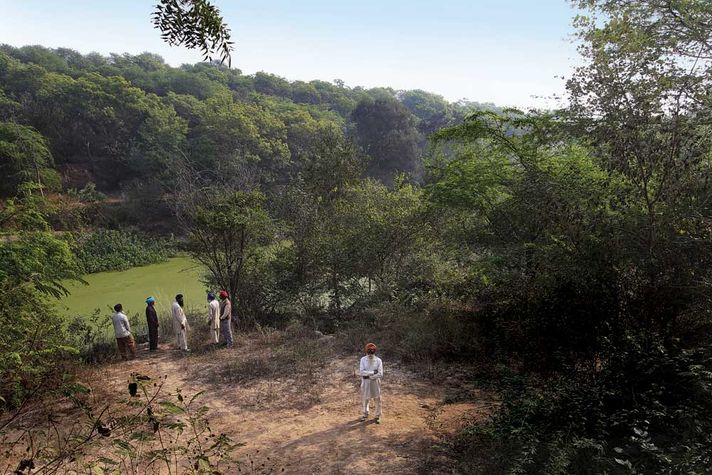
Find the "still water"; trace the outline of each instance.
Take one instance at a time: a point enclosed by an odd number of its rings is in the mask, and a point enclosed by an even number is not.
[[[110,315],[112,307],[117,303],[121,303],[127,315],[139,314],[144,315],[145,299],[151,295],[157,299],[156,308],[159,314],[168,314],[176,293],[183,293],[186,309],[202,310],[206,308],[206,286],[200,282],[204,272],[202,267],[187,257],[176,257],[162,263],[133,268],[123,271],[100,272],[83,276],[89,285],[73,282],[67,283],[71,295],[61,298],[57,305],[60,312],[68,316],[83,315],[91,315],[98,307],[102,314]]]

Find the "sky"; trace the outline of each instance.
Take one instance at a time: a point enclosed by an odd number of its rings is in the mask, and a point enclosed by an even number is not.
[[[232,65],[248,75],[261,70],[293,80],[342,80],[350,87],[391,87],[395,89],[421,89],[439,94],[451,101],[463,99],[506,106],[533,107],[554,107],[559,103],[550,97],[564,94],[564,79],[579,60],[571,39],[574,10],[566,0],[291,0],[212,0],[220,9],[231,30],[236,49],[232,56]],[[83,53],[157,53],[173,66],[202,61],[199,52],[165,45],[150,20],[155,0],[0,0],[0,42],[16,46],[36,44],[52,47],[68,47]]]

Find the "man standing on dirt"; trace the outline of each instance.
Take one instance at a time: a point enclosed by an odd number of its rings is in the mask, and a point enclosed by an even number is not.
[[[210,331],[210,338],[212,344],[219,344],[220,320],[220,305],[217,301],[213,292],[209,292],[207,296],[208,302],[208,323]]]
[[[383,364],[380,358],[375,356],[377,349],[376,345],[372,343],[368,343],[365,347],[366,356],[362,357],[360,361],[360,374],[362,378],[361,385],[362,407],[362,412],[361,421],[365,421],[368,417],[369,413],[369,403],[372,398],[375,402],[375,420],[377,424],[381,424],[381,415],[382,417],[380,383],[383,376]]]
[[[115,332],[118,349],[123,360],[127,359],[127,350],[130,354],[132,359],[135,357],[135,343],[133,337],[130,332],[130,325],[127,316],[122,311],[123,309],[121,304],[116,304],[114,307],[114,312],[111,317]]]
[[[176,337],[176,346],[180,349],[187,352],[188,351],[187,340],[187,319],[183,309],[184,306],[183,295],[178,293],[175,298],[176,300],[172,306],[172,311],[174,330]]]
[[[231,318],[232,308],[228,292],[224,290],[220,290],[219,296],[221,300],[220,307],[220,327],[221,333],[228,349],[233,347],[233,340],[231,322]]]
[[[159,324],[158,320],[157,313],[154,306],[156,300],[153,296],[149,296],[145,301],[147,305],[146,310],[147,325],[148,329],[149,343],[149,351],[156,351],[158,342],[158,330]]]

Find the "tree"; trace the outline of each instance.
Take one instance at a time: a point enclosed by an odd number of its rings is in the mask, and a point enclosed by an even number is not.
[[[418,118],[417,129],[425,136],[433,133],[440,129],[453,124],[453,117],[450,104],[441,96],[430,93],[420,90],[412,90],[399,92],[398,98],[409,111]]]
[[[52,190],[61,189],[61,182],[57,173],[52,169],[53,163],[52,157],[44,137],[32,128],[12,122],[0,122],[0,173],[4,178],[0,186],[0,192],[6,196],[16,194],[20,185],[29,182],[37,182]]]
[[[567,82],[572,102],[570,110],[575,134],[588,140],[607,169],[622,173],[633,184],[631,199],[635,201],[641,212],[635,225],[638,231],[631,236],[636,271],[625,284],[636,297],[630,309],[636,309],[637,319],[648,333],[663,330],[670,336],[680,317],[707,287],[708,278],[692,270],[691,261],[706,262],[710,256],[708,227],[712,198],[707,190],[712,168],[708,160],[712,142],[709,126],[712,110],[712,99],[709,93],[712,81],[712,3],[700,0],[677,2],[654,0],[622,3],[602,0],[574,2],[589,13],[576,19],[581,43],[580,50],[586,61]]]
[[[327,291],[337,289],[341,283],[333,276],[340,273],[348,273],[348,269],[340,269],[334,259],[338,251],[329,251],[342,244],[332,240],[335,208],[338,200],[348,193],[349,188],[357,184],[365,167],[365,158],[354,142],[344,137],[340,130],[333,127],[315,131],[305,145],[294,167],[286,191],[279,197],[277,208],[279,215],[285,222],[286,234],[292,245],[288,250],[292,253],[286,289],[293,300],[299,302],[300,310],[315,312],[319,310],[321,297]]]
[[[352,117],[356,125],[356,131],[358,142],[372,159],[369,164],[367,171],[367,175],[381,180],[391,185],[396,175],[400,173],[407,173],[417,180],[422,172],[418,154],[418,134],[413,122],[413,118],[409,111],[400,103],[396,99],[384,97],[375,100],[367,99],[362,100],[353,112]]]
[[[710,129],[712,70],[712,4],[707,1],[638,1],[584,0],[573,2],[586,11],[576,19],[584,62],[569,80],[570,108],[542,116],[474,114],[461,126],[437,134],[448,147],[461,140],[467,146],[446,167],[429,196],[474,217],[467,221],[475,251],[473,273],[481,278],[475,294],[493,350],[520,358],[524,364],[544,364],[544,388],[533,387],[505,403],[495,422],[464,442],[482,455],[467,454],[462,471],[474,473],[514,472],[519,473],[691,473],[704,472],[709,465],[712,411],[709,372],[710,283],[712,279],[712,203],[710,193],[712,135]],[[507,123],[519,133],[507,134]],[[507,167],[490,167],[497,160]]]
[[[230,94],[221,94],[204,101],[199,108],[199,122],[195,124],[189,138],[189,154],[196,166],[205,169],[219,169],[234,175],[238,167],[255,169],[259,170],[259,180],[268,183],[286,167],[289,157],[289,151],[285,142],[286,134],[284,123],[276,116],[258,105],[234,101]]]
[[[186,216],[190,254],[207,268],[211,282],[229,291],[234,315],[237,315],[240,289],[242,284],[241,279],[245,265],[256,257],[256,250],[270,242],[272,238],[272,220],[263,208],[264,196],[258,192],[246,192],[236,191],[218,192],[212,189],[209,195],[204,197]]]

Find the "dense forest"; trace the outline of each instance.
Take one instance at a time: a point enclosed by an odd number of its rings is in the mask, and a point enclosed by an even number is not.
[[[204,264],[207,283],[230,290],[241,328],[284,327],[294,320],[349,341],[378,339],[393,357],[409,363],[424,358],[471,366],[471,377],[502,392],[502,405],[486,424],[473,424],[448,445],[461,473],[706,473],[712,463],[712,376],[710,283],[712,279],[712,8],[708,2],[615,2],[593,0],[574,2],[587,13],[575,19],[583,62],[567,80],[568,107],[554,111],[503,110],[490,104],[450,103],[430,92],[348,87],[341,81],[289,81],[263,72],[251,75],[211,62],[173,68],[153,54],[104,56],[38,46],[0,47],[0,155],[3,239],[0,248],[0,401],[7,412],[64,386],[71,363],[93,351],[51,307],[50,297],[63,294],[65,281],[89,272],[145,262],[166,255],[164,240]]]
[[[242,166],[259,177],[259,185],[271,190],[288,182],[299,172],[319,137],[333,133],[354,140],[371,157],[366,175],[389,183],[401,172],[418,181],[423,175],[422,161],[428,134],[459,122],[480,104],[446,102],[442,97],[422,91],[350,88],[339,81],[290,82],[265,72],[249,76],[212,62],[174,68],[166,65],[160,57],[151,54],[102,56],[95,54],[83,55],[68,49],[51,50],[37,45],[18,48],[1,46],[3,140],[9,143],[25,143],[33,150],[2,166],[10,180],[3,184],[4,196],[12,196],[21,182],[39,179],[49,191],[95,183],[100,192],[119,193],[139,183],[156,182],[164,192],[172,183],[169,167],[184,159],[197,171]]]

